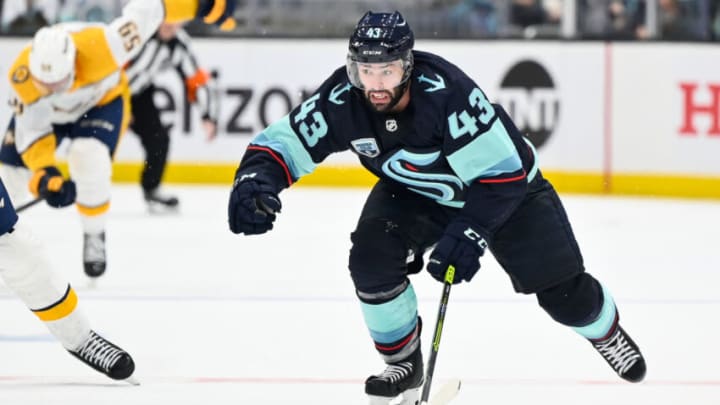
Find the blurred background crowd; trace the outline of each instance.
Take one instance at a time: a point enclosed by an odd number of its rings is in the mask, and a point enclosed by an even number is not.
[[[232,33],[223,33],[200,24],[187,27],[190,33],[199,36],[230,35],[250,37],[346,37],[362,13],[369,9],[379,11],[398,9],[409,19],[417,36],[422,38],[540,38],[686,41],[720,41],[720,0],[393,0],[240,0],[237,9],[238,28]],[[31,35],[41,26],[51,23],[75,20],[88,21],[109,21],[120,13],[124,0],[0,0],[0,34],[5,35]]]

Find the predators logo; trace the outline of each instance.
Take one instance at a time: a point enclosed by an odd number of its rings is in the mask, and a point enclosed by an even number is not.
[[[12,78],[13,82],[19,84],[23,83],[29,79],[30,75],[29,70],[27,66],[25,65],[20,65],[13,73]]]

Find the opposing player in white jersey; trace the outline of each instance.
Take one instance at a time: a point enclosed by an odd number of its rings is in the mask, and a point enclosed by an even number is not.
[[[49,178],[57,179],[51,188],[56,192],[47,202],[54,207],[66,206],[74,201],[81,216],[84,235],[83,263],[85,273],[92,278],[102,275],[106,268],[105,231],[107,213],[110,207],[111,161],[119,140],[128,126],[130,109],[130,92],[123,66],[134,57],[163,22],[179,22],[201,16],[206,23],[219,25],[223,29],[233,29],[234,0],[132,0],[124,8],[121,16],[109,24],[70,23],[41,28],[35,35],[31,44],[23,49],[12,65],[9,74],[11,89],[10,103],[14,110],[0,153],[1,172],[15,201],[22,200],[22,189],[28,186],[19,167],[27,167],[31,174],[29,188],[36,197],[44,197],[39,186]],[[55,155],[56,148],[64,138],[70,141],[67,158],[71,180],[63,180],[57,167]]]
[[[78,307],[78,298],[68,281],[52,270],[43,247],[22,222],[18,222],[18,217],[1,179],[0,180],[0,277],[6,284],[48,328],[66,350],[83,362],[111,378],[121,380],[129,378],[133,374],[135,367],[132,357],[126,352],[93,331],[87,318]],[[50,197],[56,196],[57,192],[47,191]]]

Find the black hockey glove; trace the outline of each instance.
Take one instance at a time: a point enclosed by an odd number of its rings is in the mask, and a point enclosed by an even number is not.
[[[49,206],[56,208],[65,207],[74,203],[76,198],[76,184],[71,180],[63,178],[59,170],[53,166],[49,166],[35,172],[30,181],[29,187],[34,196],[44,198]]]
[[[233,233],[249,235],[265,233],[273,228],[273,223],[276,218],[275,214],[281,210],[282,205],[278,195],[273,187],[253,179],[254,174],[238,174],[234,183],[229,200],[228,213],[229,228]]]
[[[449,224],[430,256],[427,271],[437,280],[443,282],[449,265],[454,265],[455,271],[454,285],[464,280],[469,282],[480,268],[479,260],[487,247],[487,242],[480,233],[478,228],[465,218],[458,218]]]

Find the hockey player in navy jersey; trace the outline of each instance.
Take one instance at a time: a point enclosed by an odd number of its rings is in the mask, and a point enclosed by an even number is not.
[[[479,259],[488,248],[509,276],[517,293],[535,294],[539,304],[555,321],[570,327],[589,340],[619,376],[634,383],[643,380],[647,366],[637,346],[618,324],[618,311],[607,289],[584,270],[583,259],[560,199],[537,167],[536,153],[501,106],[491,103],[479,86],[456,66],[436,55],[414,50],[414,36],[406,20],[398,13],[367,13],[362,17],[350,39],[346,65],[335,71],[310,98],[256,136],[244,154],[229,198],[229,227],[234,233],[261,234],[271,229],[281,206],[279,193],[307,174],[332,153],[351,149],[364,166],[380,179],[370,192],[352,236],[349,269],[369,332],[380,355],[387,364],[386,371],[366,379],[365,390],[373,404],[386,404],[402,393],[406,404],[415,404],[423,379],[423,362],[420,347],[421,322],[417,312],[417,299],[407,275],[422,271],[424,252],[431,250],[427,270],[435,279],[442,280],[449,265],[455,266],[455,281],[470,281],[479,269]]]

